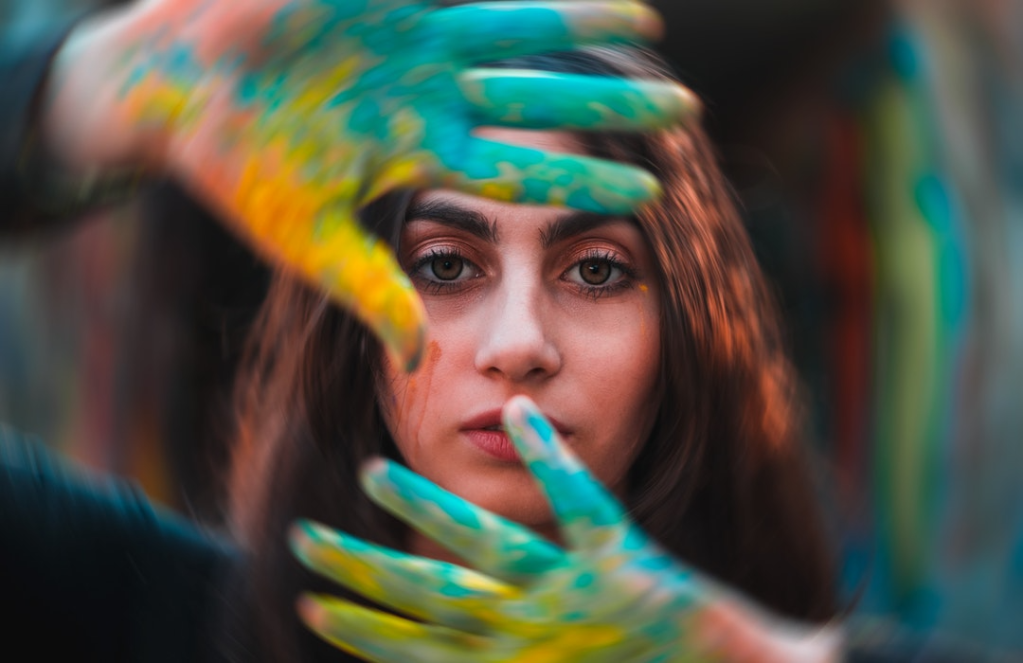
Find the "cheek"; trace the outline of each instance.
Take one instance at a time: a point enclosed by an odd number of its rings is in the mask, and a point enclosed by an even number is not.
[[[646,400],[648,390],[656,383],[660,358],[660,335],[659,312],[654,293],[641,290],[634,300],[616,310],[603,313],[597,318],[579,321],[570,337],[573,353],[579,357],[574,361],[582,362],[581,369],[592,374],[592,387],[600,391],[616,393],[629,403]]]
[[[433,393],[435,376],[444,353],[438,341],[429,341],[424,360],[416,372],[409,374],[396,368],[385,358],[383,375],[377,386],[378,400],[382,405],[383,416],[396,445],[409,465],[415,468],[421,445],[420,440],[431,419],[431,403],[436,400]]]
[[[641,298],[620,315],[604,318],[599,325],[589,326],[589,335],[581,328],[577,330],[575,346],[580,374],[579,388],[589,396],[592,421],[591,431],[593,446],[582,451],[588,464],[606,484],[613,486],[619,483],[648,437],[660,405],[655,395],[660,369],[660,330],[659,311],[654,292],[645,292]],[[602,327],[605,333],[596,333]]]

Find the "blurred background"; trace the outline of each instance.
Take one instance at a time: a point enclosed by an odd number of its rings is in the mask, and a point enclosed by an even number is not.
[[[706,102],[706,121],[786,317],[789,343],[810,400],[821,487],[843,560],[843,586],[854,610],[1023,652],[1023,277],[1023,3],[1013,0],[659,0],[669,34],[659,49]],[[157,500],[205,520],[216,521],[230,411],[230,379],[267,280],[261,264],[182,197],[161,190],[41,238],[0,244],[0,420],[36,435],[86,464],[134,477]],[[0,6],[0,28],[13,30],[102,5],[84,0],[5,0]]]

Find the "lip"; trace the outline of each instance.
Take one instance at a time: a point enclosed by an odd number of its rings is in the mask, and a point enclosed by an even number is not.
[[[499,427],[503,428],[502,415],[502,410],[499,408],[494,408],[480,413],[471,417],[463,422],[459,430],[463,432],[475,430],[480,430],[495,427]],[[565,437],[572,434],[572,430],[564,425],[559,420],[544,413],[544,417],[550,422],[561,436]]]
[[[459,432],[463,434],[471,445],[496,460],[507,463],[520,463],[521,459],[510,439],[503,429],[493,430],[494,427],[502,428],[501,409],[497,408],[485,411],[469,418],[462,425]],[[571,434],[571,430],[553,418],[547,417],[561,436],[565,437]]]

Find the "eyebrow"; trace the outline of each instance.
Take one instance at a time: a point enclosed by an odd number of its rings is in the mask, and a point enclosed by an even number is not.
[[[545,229],[540,231],[541,246],[545,249],[549,248],[559,242],[605,225],[622,221],[622,217],[618,217],[579,211],[562,217],[553,222]]]
[[[406,222],[416,219],[428,219],[468,233],[490,243],[498,243],[499,236],[497,224],[479,212],[447,201],[435,200],[418,201],[410,207],[406,216]],[[541,246],[544,250],[562,241],[608,224],[622,221],[621,217],[610,216],[589,212],[577,211],[557,219],[540,231]]]
[[[414,203],[409,209],[406,216],[406,222],[416,219],[429,219],[468,233],[490,243],[498,243],[498,232],[496,224],[477,211],[461,207],[446,201],[432,201],[428,200]]]

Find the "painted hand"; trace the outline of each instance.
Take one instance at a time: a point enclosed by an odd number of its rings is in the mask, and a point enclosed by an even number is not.
[[[129,20],[117,65],[117,121],[153,137],[158,153],[154,157],[221,212],[262,254],[297,271],[357,314],[381,338],[399,364],[414,367],[423,348],[424,312],[411,284],[394,261],[390,249],[355,222],[358,209],[383,193],[398,188],[443,187],[503,200],[567,206],[604,213],[624,213],[658,195],[659,185],[649,173],[634,167],[573,155],[558,155],[487,140],[472,134],[479,125],[542,128],[644,130],[673,124],[695,112],[694,99],[679,85],[521,71],[474,68],[477,63],[538,52],[652,38],[661,31],[658,15],[637,0],[542,2],[520,0],[440,8],[435,0],[251,0],[243,3],[205,0],[153,0]]]
[[[527,529],[475,507],[396,464],[375,460],[364,472],[364,487],[374,500],[467,561],[475,570],[384,549],[319,525],[301,521],[292,532],[292,546],[298,557],[312,570],[412,619],[368,609],[334,597],[308,594],[299,601],[301,617],[315,632],[340,648],[374,662],[574,661],[620,663],[631,661],[785,661],[824,660],[815,649],[805,647],[808,632],[781,624],[683,565],[649,539],[627,516],[619,504],[560,442],[555,431],[528,399],[518,396],[505,407],[505,425],[527,467],[545,493],[560,524],[566,548],[557,547]]]

